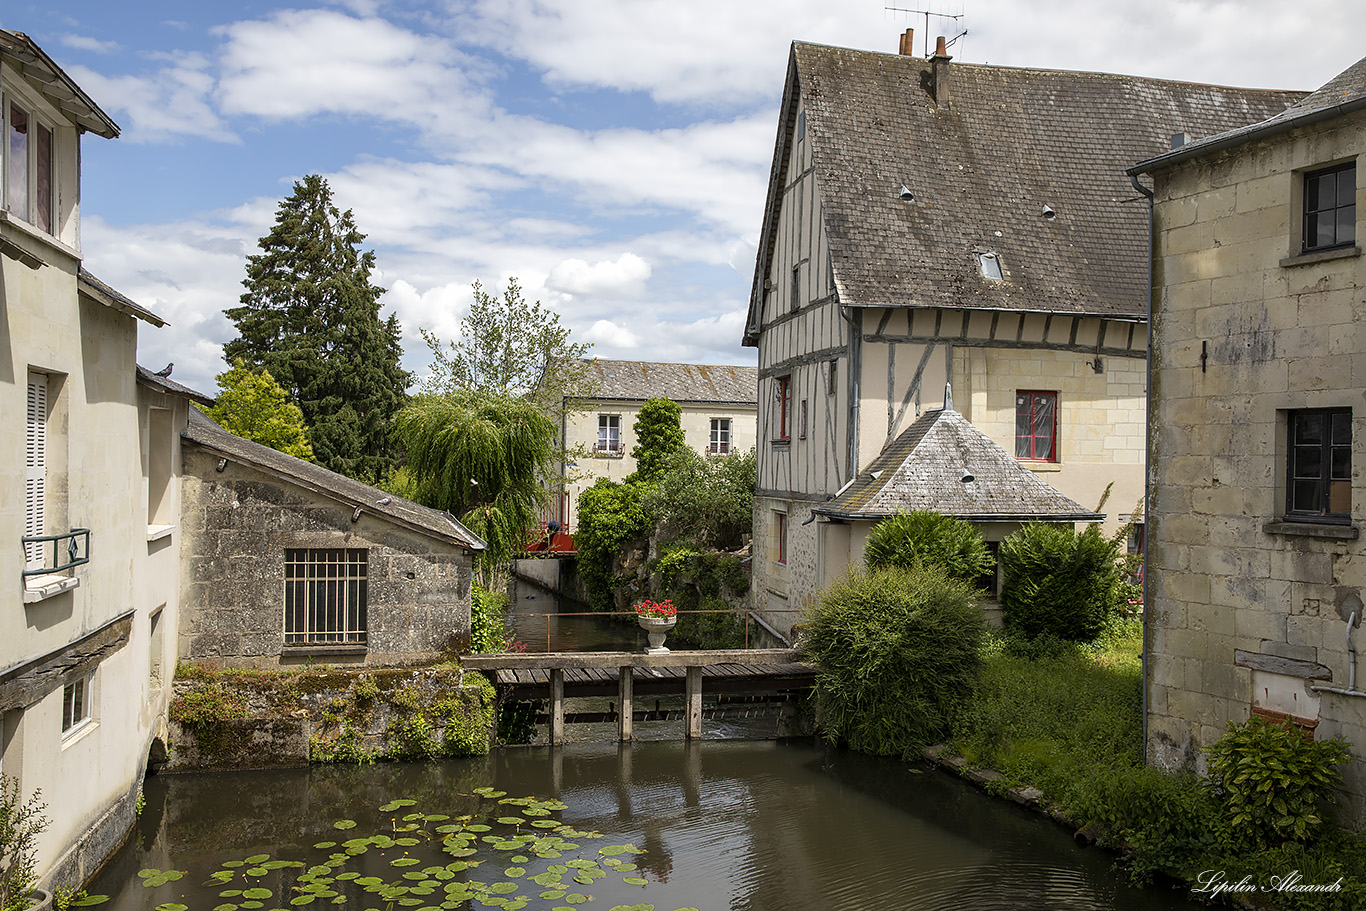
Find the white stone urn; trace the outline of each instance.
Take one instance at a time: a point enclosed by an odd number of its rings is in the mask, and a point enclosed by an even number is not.
[[[645,650],[645,654],[656,655],[669,654],[669,649],[663,645],[667,633],[675,627],[677,617],[658,617],[638,616],[638,622],[641,628],[647,632],[648,646]]]

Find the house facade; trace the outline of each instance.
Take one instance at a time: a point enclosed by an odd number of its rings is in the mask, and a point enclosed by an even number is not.
[[[577,496],[603,476],[619,483],[636,469],[636,461],[629,453],[636,444],[634,425],[641,407],[649,398],[668,398],[679,405],[686,444],[701,454],[723,456],[748,452],[757,443],[756,368],[747,366],[718,366],[594,359],[587,362],[595,396],[564,410],[563,436],[568,450],[574,454],[572,463],[564,466],[562,495],[552,511],[552,517],[571,530],[577,523]]]
[[[8,580],[10,604],[0,619],[0,714],[4,721],[0,773],[17,781],[24,797],[40,790],[50,825],[38,840],[38,871],[43,885],[79,883],[100,864],[129,831],[150,746],[163,729],[171,669],[179,532],[174,519],[175,421],[186,413],[185,399],[140,383],[135,357],[139,325],[162,326],[162,320],[83,270],[80,229],[80,140],[84,132],[112,140],[119,128],[35,43],[20,33],[0,29],[0,414],[11,428],[0,463],[0,520],[10,545],[0,549],[0,573]],[[25,435],[17,432],[20,415],[25,415]]]
[[[1366,693],[1357,673],[1366,568],[1360,525],[1366,509],[1362,451],[1366,436],[1366,340],[1361,321],[1366,265],[1361,255],[1361,157],[1366,154],[1366,64],[1365,59],[1279,115],[1174,150],[1131,168],[1134,179],[1151,180],[1153,221],[1152,360],[1146,669],[1148,760],[1165,767],[1204,766],[1201,749],[1250,716],[1291,719],[1318,738],[1344,737],[1355,757],[1344,774],[1356,825],[1366,824]]]
[[[839,494],[927,410],[942,407],[950,383],[957,411],[1041,480],[1090,513],[1108,491],[1106,528],[1114,531],[1141,509],[1145,429],[1147,207],[1123,176],[1130,161],[1164,150],[1173,132],[1207,135],[1284,110],[1299,94],[1223,88],[1116,75],[954,64],[941,47],[931,59],[797,43],[791,51],[744,340],[759,351],[759,413],[754,575],[755,603],[779,629],[790,628],[812,604],[823,583],[862,559],[859,537],[818,507]]]

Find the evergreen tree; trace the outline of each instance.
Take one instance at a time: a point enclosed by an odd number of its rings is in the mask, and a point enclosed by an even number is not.
[[[304,460],[313,461],[314,457],[301,410],[289,401],[285,391],[266,370],[251,371],[238,359],[232,369],[216,377],[220,389],[215,406],[205,412],[211,419],[231,433]]]
[[[630,454],[637,464],[636,471],[627,479],[654,482],[661,476],[675,455],[686,448],[685,436],[681,426],[681,409],[678,404],[666,398],[656,397],[648,400],[642,405],[633,427],[638,442],[632,449]]]
[[[410,375],[400,367],[400,331],[395,316],[381,320],[379,298],[385,291],[370,282],[375,253],[359,249],[365,236],[357,229],[350,210],[341,213],[333,204],[330,187],[319,175],[310,175],[294,185],[293,193],[279,205],[274,226],[260,241],[261,253],[249,257],[240,306],[226,310],[241,335],[224,346],[225,358],[255,369],[265,368],[299,406],[308,425],[316,461],[328,468],[368,482],[384,476],[394,465],[389,439],[393,416],[405,404]]]

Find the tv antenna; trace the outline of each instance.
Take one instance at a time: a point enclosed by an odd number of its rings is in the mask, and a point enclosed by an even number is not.
[[[928,10],[890,6],[884,6],[885,11],[903,12],[908,14],[921,15],[925,16],[925,26],[923,30],[924,52],[926,57],[929,57],[928,42],[930,33],[929,20],[931,16],[941,19],[957,22],[965,17],[965,13],[953,14]],[[947,42],[945,46],[951,46],[968,33],[965,29]]]

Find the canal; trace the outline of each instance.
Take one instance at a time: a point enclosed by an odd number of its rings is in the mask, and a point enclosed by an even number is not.
[[[481,909],[617,908],[870,911],[874,909],[1018,909],[1152,911],[1202,907],[1178,891],[1130,888],[1113,870],[1110,855],[1078,847],[1066,831],[936,771],[827,748],[807,740],[593,744],[505,749],[477,759],[150,778],[135,835],[89,889],[112,896],[110,911],[227,911],[343,905],[357,909]]]

